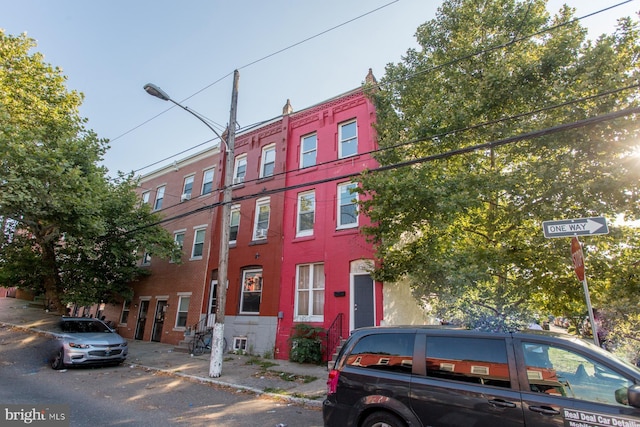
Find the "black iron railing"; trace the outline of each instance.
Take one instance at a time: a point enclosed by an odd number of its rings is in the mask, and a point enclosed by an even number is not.
[[[339,345],[343,337],[343,313],[339,313],[334,320],[327,330],[326,335],[326,349],[325,355],[327,360],[331,360],[332,355],[336,349]]]

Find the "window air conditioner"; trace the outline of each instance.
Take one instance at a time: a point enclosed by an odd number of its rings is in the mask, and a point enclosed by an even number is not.
[[[233,179],[233,183],[234,185],[243,183],[244,181],[244,176],[240,177],[236,177]]]
[[[265,229],[259,229],[257,230],[256,231],[256,239],[263,239],[267,237],[267,230]]]
[[[191,194],[189,193],[183,193],[181,196],[181,202],[183,202],[187,200],[190,200],[191,196]]]

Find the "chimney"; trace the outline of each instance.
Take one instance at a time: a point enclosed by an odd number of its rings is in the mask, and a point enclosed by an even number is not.
[[[289,99],[287,99],[287,101],[284,107],[283,106],[282,114],[285,115],[291,114],[293,112],[293,108],[292,107]]]
[[[373,73],[371,68],[370,67],[367,75],[365,78],[365,83],[367,84],[371,84],[376,85],[377,83],[377,81]]]

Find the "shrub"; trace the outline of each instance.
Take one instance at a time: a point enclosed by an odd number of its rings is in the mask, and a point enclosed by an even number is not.
[[[324,329],[301,323],[296,325],[293,329],[292,335],[290,339],[291,346],[289,354],[289,360],[298,363],[308,363],[321,364],[323,359],[322,354],[322,345],[324,334]]]

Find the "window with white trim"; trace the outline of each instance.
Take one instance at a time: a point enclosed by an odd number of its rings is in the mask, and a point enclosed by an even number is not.
[[[234,245],[237,241],[237,238],[239,230],[240,216],[240,205],[235,205],[231,207],[230,226],[230,236],[229,243]]]
[[[183,188],[183,193],[182,193],[184,198],[190,198],[193,190],[194,176],[192,175],[185,178]]]
[[[150,265],[151,263],[151,255],[150,253],[145,251],[142,258],[141,264],[144,265]]]
[[[236,157],[235,161],[233,177],[233,183],[234,185],[238,184],[242,184],[245,180],[247,165],[247,155],[243,154]]]
[[[154,210],[158,210],[162,209],[162,207],[164,196],[166,186],[161,186],[157,188],[156,193],[156,197],[154,206]]]
[[[263,284],[262,279],[262,269],[251,269],[243,271],[242,288],[240,306],[240,312],[243,314],[259,314],[262,292],[262,288]]]
[[[313,132],[313,134],[301,137],[301,150],[300,168],[304,168],[316,165],[317,147],[317,134]]]
[[[313,234],[315,215],[315,190],[298,194],[297,213],[297,225],[296,236],[308,236]]]
[[[253,240],[259,240],[266,239],[269,226],[270,214],[270,198],[263,198],[256,201],[255,221],[254,226]]]
[[[211,193],[213,189],[213,185],[214,173],[215,169],[213,168],[211,169],[205,170],[203,173],[203,181],[202,190],[201,194],[203,195]]]
[[[187,324],[187,317],[189,308],[190,300],[190,296],[183,295],[179,297],[178,307],[177,311],[175,328],[185,328]]]
[[[202,228],[203,229],[196,229],[195,233],[193,246],[191,258],[202,258],[203,254],[204,244],[205,239],[206,229]]]
[[[149,204],[150,200],[150,191],[146,191],[141,195],[142,203],[145,204]]]
[[[127,324],[130,308],[131,301],[130,300],[126,300],[123,302],[123,306],[121,315],[119,324]]]
[[[181,255],[183,253],[182,252],[184,244],[185,232],[183,231],[178,231],[174,232],[174,241],[175,245],[179,248],[180,252]],[[177,262],[180,260],[179,259],[176,255],[176,258],[172,259],[171,262]]]
[[[308,264],[298,265],[296,271],[296,290],[295,313],[294,321],[324,321],[325,285],[324,263],[316,263],[314,264]]]
[[[357,200],[358,196],[357,193],[353,192],[356,188],[357,184],[353,183],[343,183],[337,185],[337,195],[338,199],[337,208],[337,228],[346,228],[357,227],[358,221]]]
[[[339,125],[339,158],[344,158],[352,156],[358,154],[357,128],[357,124],[356,120],[353,120]]]
[[[264,147],[263,146],[261,159],[260,178],[273,176],[275,168],[276,152],[276,148],[275,144],[271,144]]]

